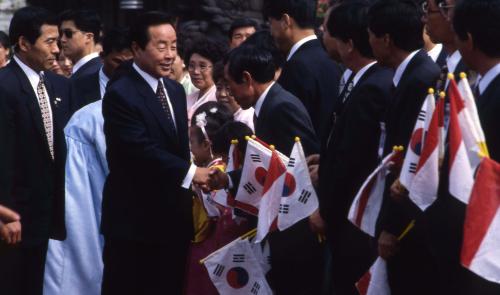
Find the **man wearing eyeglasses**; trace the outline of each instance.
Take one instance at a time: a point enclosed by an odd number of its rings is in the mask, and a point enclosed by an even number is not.
[[[74,63],[71,79],[74,80],[80,77],[97,72],[102,67],[102,62],[96,49],[96,44],[99,40],[101,28],[101,22],[100,18],[96,12],[88,10],[69,10],[61,14],[60,19],[60,40],[63,53]]]

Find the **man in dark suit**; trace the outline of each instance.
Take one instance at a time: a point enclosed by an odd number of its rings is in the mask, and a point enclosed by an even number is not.
[[[188,247],[193,232],[191,195],[187,189],[191,183],[202,184],[207,183],[209,170],[190,164],[185,93],[181,85],[164,77],[170,74],[172,64],[176,56],[176,34],[169,16],[158,12],[151,12],[138,16],[131,30],[132,49],[134,56],[133,69],[110,85],[103,100],[104,131],[106,139],[109,174],[104,187],[101,229],[105,239],[103,256],[104,266],[102,294],[181,294]]]
[[[329,131],[326,127],[331,115],[338,92],[338,85],[340,78],[340,68],[328,56],[314,32],[316,21],[316,1],[310,0],[266,0],[265,5],[265,14],[269,19],[271,32],[277,45],[287,58],[278,81],[280,85],[295,96],[299,98],[306,108],[311,119],[318,138],[322,140],[324,135]]]
[[[489,1],[485,0],[473,1],[467,0],[458,3],[452,17],[454,32],[457,41],[455,45],[462,55],[464,63],[479,74],[478,82],[474,88],[477,89],[476,100],[480,120],[485,136],[491,158],[500,162],[500,142],[498,134],[500,123],[498,116],[500,109],[500,42],[495,34],[500,28],[498,20],[500,16],[500,0]],[[500,284],[496,284],[479,277],[463,267],[460,261],[460,253],[463,241],[463,233],[466,205],[459,201],[449,193],[449,165],[448,155],[446,155],[441,169],[438,198],[425,214],[428,224],[429,241],[436,254],[440,275],[441,289],[454,294],[486,294],[500,294]],[[446,0],[449,5],[451,0]],[[488,13],[484,13],[487,8]]]
[[[48,71],[59,52],[57,42],[59,35],[55,17],[42,8],[27,7],[16,11],[11,22],[9,34],[12,42],[15,46],[15,56],[9,65],[0,71],[0,155],[0,198],[0,202],[19,213],[22,220],[4,224],[10,238],[2,242],[0,253],[0,280],[1,292],[5,294],[42,294],[44,265],[49,238],[61,240],[65,238],[64,207],[64,166],[66,150],[63,129],[70,116],[69,80]]]
[[[60,17],[61,45],[64,55],[68,57],[73,63],[73,68],[71,78],[73,80],[86,75],[98,72],[102,65],[102,62],[96,49],[96,44],[99,41],[101,29],[101,21],[99,16],[95,11],[87,10],[69,10],[62,13]]]
[[[368,39],[367,22],[368,5],[363,2],[348,2],[332,9],[325,29],[335,41],[342,62],[352,73],[340,95],[335,111],[332,131],[320,156],[319,185],[320,215],[326,223],[326,232],[332,254],[332,286],[335,294],[358,294],[355,284],[369,268],[376,256],[376,241],[355,227],[347,218],[351,203],[362,184],[379,162],[380,127],[391,99],[391,91],[393,71],[378,65],[374,58]]]
[[[255,132],[258,137],[267,143],[275,145],[276,149],[289,156],[294,144],[294,137],[299,135],[306,155],[319,152],[319,145],[311,121],[302,103],[294,96],[273,81],[276,65],[270,52],[254,46],[246,45],[232,51],[225,65],[225,76],[233,95],[243,109],[255,107]],[[269,235],[269,239],[271,251],[271,263],[270,284],[277,294],[303,295],[310,294],[319,294],[322,280],[322,252],[316,237],[309,228],[307,220],[303,220],[283,232],[274,232]],[[229,187],[236,190],[239,182],[240,173],[231,173],[230,178],[225,174],[214,170],[212,174],[212,188]]]
[[[102,59],[103,63],[102,67],[96,72],[86,75],[80,77],[72,80],[72,94],[74,97],[74,101],[79,104],[76,108],[79,108],[99,100],[103,98],[107,84],[114,70],[122,61],[132,59],[132,54],[130,50],[130,42],[127,30],[120,28],[113,28],[105,33],[102,41],[103,45],[103,50],[100,55]]]
[[[391,152],[393,146],[400,146],[407,147],[418,115],[429,88],[434,86],[440,74],[440,69],[432,60],[425,51],[421,50],[423,43],[422,37],[423,25],[419,8],[411,1],[382,0],[376,3],[370,8],[369,17],[369,40],[375,56],[378,62],[395,70],[393,81],[393,100],[386,116],[385,133],[385,154]],[[415,205],[408,199],[394,199],[390,197],[389,188],[398,177],[399,173],[395,168],[386,178],[386,189],[384,195],[384,200],[379,221],[379,254],[388,261],[388,271],[389,281],[393,294],[434,294],[436,282],[434,262],[424,238],[423,230],[424,224],[420,221],[421,213]],[[415,226],[403,240],[398,241],[397,237],[401,234],[413,219],[417,219]]]

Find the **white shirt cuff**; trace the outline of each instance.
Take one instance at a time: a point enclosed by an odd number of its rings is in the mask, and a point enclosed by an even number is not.
[[[228,187],[226,188],[231,189],[234,187],[231,177],[228,175],[227,174],[228,178]]]
[[[197,166],[193,164],[192,163],[182,183],[182,187],[186,189],[189,189],[190,187],[196,171]]]

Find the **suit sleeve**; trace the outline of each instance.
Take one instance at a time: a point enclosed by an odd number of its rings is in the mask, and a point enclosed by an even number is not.
[[[159,178],[180,186],[190,167],[190,163],[163,148],[156,142],[150,138],[144,122],[140,115],[128,101],[120,94],[115,91],[108,91],[103,101],[104,130],[108,147],[108,159],[111,168],[114,160],[125,160],[130,161],[133,167],[137,167],[143,171],[154,171]],[[111,153],[116,154],[111,157]]]

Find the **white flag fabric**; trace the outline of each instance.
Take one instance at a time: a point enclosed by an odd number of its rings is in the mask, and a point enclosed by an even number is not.
[[[470,156],[480,158],[477,154],[479,148],[475,151],[476,155],[469,152],[476,141],[473,135],[474,128],[467,114],[464,103],[458,91],[455,81],[451,78],[448,90],[450,105],[449,140],[449,152],[450,156],[449,169],[449,193],[462,202],[467,204],[470,196],[473,184],[473,177],[475,166],[471,160]],[[467,146],[471,147],[468,150]]]
[[[418,115],[406,153],[400,175],[399,179],[402,185],[409,190],[411,187],[413,179],[415,175],[425,140],[424,136],[430,124],[431,118],[435,108],[434,90],[429,88],[429,92],[424,102]]]
[[[370,268],[368,272],[356,283],[356,287],[361,295],[390,295],[391,293],[388,281],[386,261],[380,257],[378,257],[375,262]]]
[[[422,151],[412,183],[408,189],[410,199],[422,210],[426,209],[437,199],[437,195],[439,182],[439,170],[440,150],[441,142],[445,140],[442,137],[441,131],[444,126],[444,97],[439,99],[437,106],[432,114],[429,125],[426,130],[426,134]]]
[[[235,199],[235,207],[254,215],[258,215],[258,211],[263,193],[264,184],[265,182],[272,153],[271,150],[256,140],[249,137],[245,155],[240,182]],[[281,158],[286,165],[288,162],[288,158],[280,154]]]
[[[272,291],[267,282],[263,271],[252,250],[248,240],[237,239],[210,255],[204,262],[204,264],[213,283],[220,294],[229,295],[273,295]]]
[[[264,185],[262,198],[259,207],[257,233],[255,239],[256,243],[262,241],[270,231],[277,229],[277,219],[280,206],[281,197],[285,181],[287,171],[285,166],[279,156],[277,152],[273,150]]]
[[[500,164],[488,158],[484,158],[479,166],[469,203],[467,207],[466,216],[464,224],[464,232],[461,259],[462,265],[482,277],[493,282],[500,283],[500,174]]]
[[[264,274],[267,274],[271,269],[271,259],[270,246],[268,240],[265,240],[260,243],[251,243],[251,247],[257,260],[260,264],[262,268]]]
[[[311,215],[314,211],[318,209],[319,204],[317,195],[312,184],[306,160],[302,145],[299,139],[297,138],[289,158],[285,180],[279,209],[278,222],[278,228],[281,230],[285,230],[299,221]]]
[[[232,140],[228,153],[228,157],[226,169],[226,173],[233,171],[241,167],[241,159],[239,158],[238,141],[236,140]],[[225,207],[231,208],[234,207],[234,198],[225,190],[218,190],[212,193],[212,197],[215,202]]]
[[[366,233],[375,238],[375,228],[383,200],[383,194],[385,186],[385,180],[391,163],[400,164],[402,160],[402,148],[395,148],[392,153],[385,157],[380,164],[367,178],[358,192],[351,205],[348,215],[348,219],[356,226]]]

